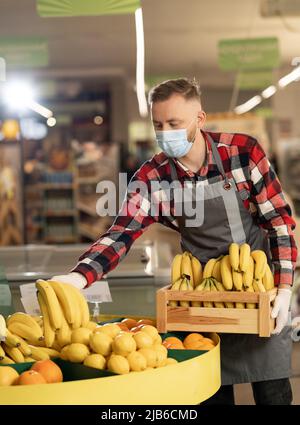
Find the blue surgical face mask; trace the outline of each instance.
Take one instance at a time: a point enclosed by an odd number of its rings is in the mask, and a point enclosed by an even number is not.
[[[188,125],[188,127],[183,129],[162,131],[156,131],[156,140],[159,146],[165,154],[169,157],[175,158],[179,158],[185,156],[190,150],[192,146],[196,136],[196,131],[194,137],[192,141],[188,141],[187,129],[194,120]]]

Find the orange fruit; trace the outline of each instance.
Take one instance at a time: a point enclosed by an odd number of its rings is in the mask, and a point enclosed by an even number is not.
[[[121,322],[122,323],[117,323],[117,324],[120,328],[122,331],[129,332],[129,330],[127,326],[125,325],[127,324],[125,324]]]
[[[167,337],[164,341],[168,342],[172,344],[179,345],[183,346],[183,344],[181,340],[179,338],[175,337]]]
[[[46,384],[47,382],[44,377],[40,373],[33,370],[29,370],[27,371],[26,371],[21,374],[20,375],[16,383],[18,385],[22,385],[41,384]]]
[[[184,344],[176,344],[174,343],[169,345],[168,349],[183,349],[184,351],[185,347],[182,345]]]
[[[196,342],[201,340],[205,338],[200,334],[198,333],[190,333],[190,334],[186,336],[183,342],[184,346],[192,342]]]
[[[137,325],[148,325],[155,326],[155,324],[153,320],[147,319],[140,319],[139,321],[138,319]]]
[[[45,379],[48,383],[56,383],[61,382],[63,381],[63,377],[62,372],[58,365],[51,360],[43,360],[35,362],[30,369],[40,373]]]
[[[121,323],[125,324],[129,330],[134,327],[137,326],[137,321],[133,319],[129,318],[126,318],[122,320]]]

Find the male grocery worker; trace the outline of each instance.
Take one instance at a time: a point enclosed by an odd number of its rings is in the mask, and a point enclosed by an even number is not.
[[[234,404],[233,383],[251,383],[256,404],[277,405],[289,405],[292,401],[292,393],[289,379],[290,371],[292,341],[289,326],[287,326],[292,283],[297,251],[293,234],[295,223],[291,216],[291,210],[285,199],[279,182],[262,148],[254,138],[248,135],[236,133],[216,133],[203,131],[206,115],[202,108],[199,87],[196,82],[185,79],[168,80],[153,88],[149,95],[149,100],[157,142],[162,151],[144,163],[133,177],[133,181],[145,182],[150,191],[151,182],[172,181],[178,180],[182,186],[188,182],[195,182],[202,187],[201,208],[204,216],[200,226],[187,226],[185,221],[189,218],[182,207],[182,218],[178,217],[172,196],[169,214],[164,212],[162,204],[158,214],[152,214],[151,203],[141,197],[141,193],[128,192],[122,207],[111,228],[104,234],[81,256],[77,265],[69,274],[53,278],[83,289],[115,268],[128,252],[133,242],[153,223],[160,223],[180,232],[182,248],[189,251],[203,263],[222,254],[228,253],[228,247],[233,242],[250,244],[251,249],[264,249],[273,265],[276,285],[279,289],[271,315],[276,319],[276,327],[271,338],[262,338],[256,335],[234,334],[221,334],[222,387],[206,404]],[[133,213],[129,207],[138,205],[139,209]]]

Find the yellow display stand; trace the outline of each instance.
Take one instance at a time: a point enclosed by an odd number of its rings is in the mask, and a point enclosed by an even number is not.
[[[139,372],[132,372],[126,375],[122,375],[51,384],[20,386],[0,387],[0,405],[38,405],[42,404],[75,405],[79,404],[88,405],[156,405],[162,404],[173,405],[198,404],[211,397],[219,388],[221,384],[220,357],[220,340],[217,334],[210,334],[216,345],[213,349],[194,358],[161,368]]]

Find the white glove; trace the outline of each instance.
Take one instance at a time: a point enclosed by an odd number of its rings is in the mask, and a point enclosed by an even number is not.
[[[271,313],[271,316],[274,320],[276,317],[276,326],[272,334],[279,334],[287,323],[288,322],[289,308],[290,304],[291,294],[292,293],[290,289],[286,289],[282,288],[278,290],[278,293],[275,299],[274,306]]]
[[[84,288],[87,284],[88,283],[85,277],[80,273],[74,272],[72,272],[66,275],[53,276],[50,280],[57,281],[62,283],[69,284],[75,287],[80,290]]]

